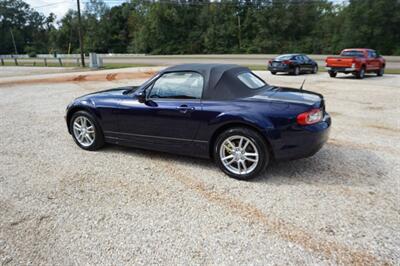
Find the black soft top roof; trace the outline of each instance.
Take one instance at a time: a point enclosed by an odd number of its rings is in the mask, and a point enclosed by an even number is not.
[[[204,79],[203,99],[216,100],[226,100],[247,97],[257,94],[258,90],[251,89],[238,79],[237,77],[240,73],[251,72],[251,70],[246,67],[233,64],[182,64],[166,68],[159,73],[162,74],[170,72],[187,71],[191,71],[196,72],[202,75]]]

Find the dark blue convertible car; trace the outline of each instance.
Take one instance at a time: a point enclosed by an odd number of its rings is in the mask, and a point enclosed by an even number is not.
[[[296,89],[277,87],[266,83],[247,68],[236,65],[216,64],[189,64],[170,67],[160,72],[139,87],[126,87],[97,92],[77,98],[67,107],[66,120],[69,131],[78,146],[86,150],[95,150],[101,147],[105,142],[184,155],[213,158],[221,169],[230,176],[239,179],[250,179],[258,174],[273,160],[293,159],[311,156],[321,148],[328,138],[331,119],[326,111],[323,96],[317,93]]]

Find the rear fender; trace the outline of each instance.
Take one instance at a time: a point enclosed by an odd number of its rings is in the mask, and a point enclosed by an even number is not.
[[[244,116],[243,113],[239,114],[240,113],[221,113],[214,119],[210,121],[210,125],[214,125],[223,126],[230,123],[239,123],[254,127],[261,131],[262,130],[268,128],[269,128],[273,129],[273,125],[269,119],[259,114],[250,116]]]

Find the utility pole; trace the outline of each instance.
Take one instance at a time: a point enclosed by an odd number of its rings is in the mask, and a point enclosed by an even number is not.
[[[238,37],[239,45],[239,49],[241,49],[241,26],[240,15],[239,12],[237,16],[238,20]]]
[[[10,27],[10,31],[12,39],[15,52],[16,56],[18,53],[14,37],[12,29]]]
[[[84,53],[83,42],[82,30],[81,19],[80,4],[80,0],[77,0],[78,19],[78,29],[79,35],[80,49],[81,59],[82,67],[85,67]]]

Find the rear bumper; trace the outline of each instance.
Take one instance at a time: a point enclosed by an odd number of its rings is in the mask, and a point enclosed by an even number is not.
[[[337,72],[356,72],[357,70],[356,68],[348,67],[350,68],[342,67],[326,67],[327,72],[328,71]]]
[[[280,138],[276,140],[271,142],[272,150],[273,148],[274,158],[277,160],[290,160],[302,158],[309,157],[313,155],[320,150],[327,141],[329,137],[331,122],[331,117],[327,113],[322,121],[314,125],[306,126],[296,126],[284,132],[282,132]]]
[[[268,65],[267,69],[272,72],[288,72],[292,70],[290,68],[289,65],[277,66],[276,66]]]

